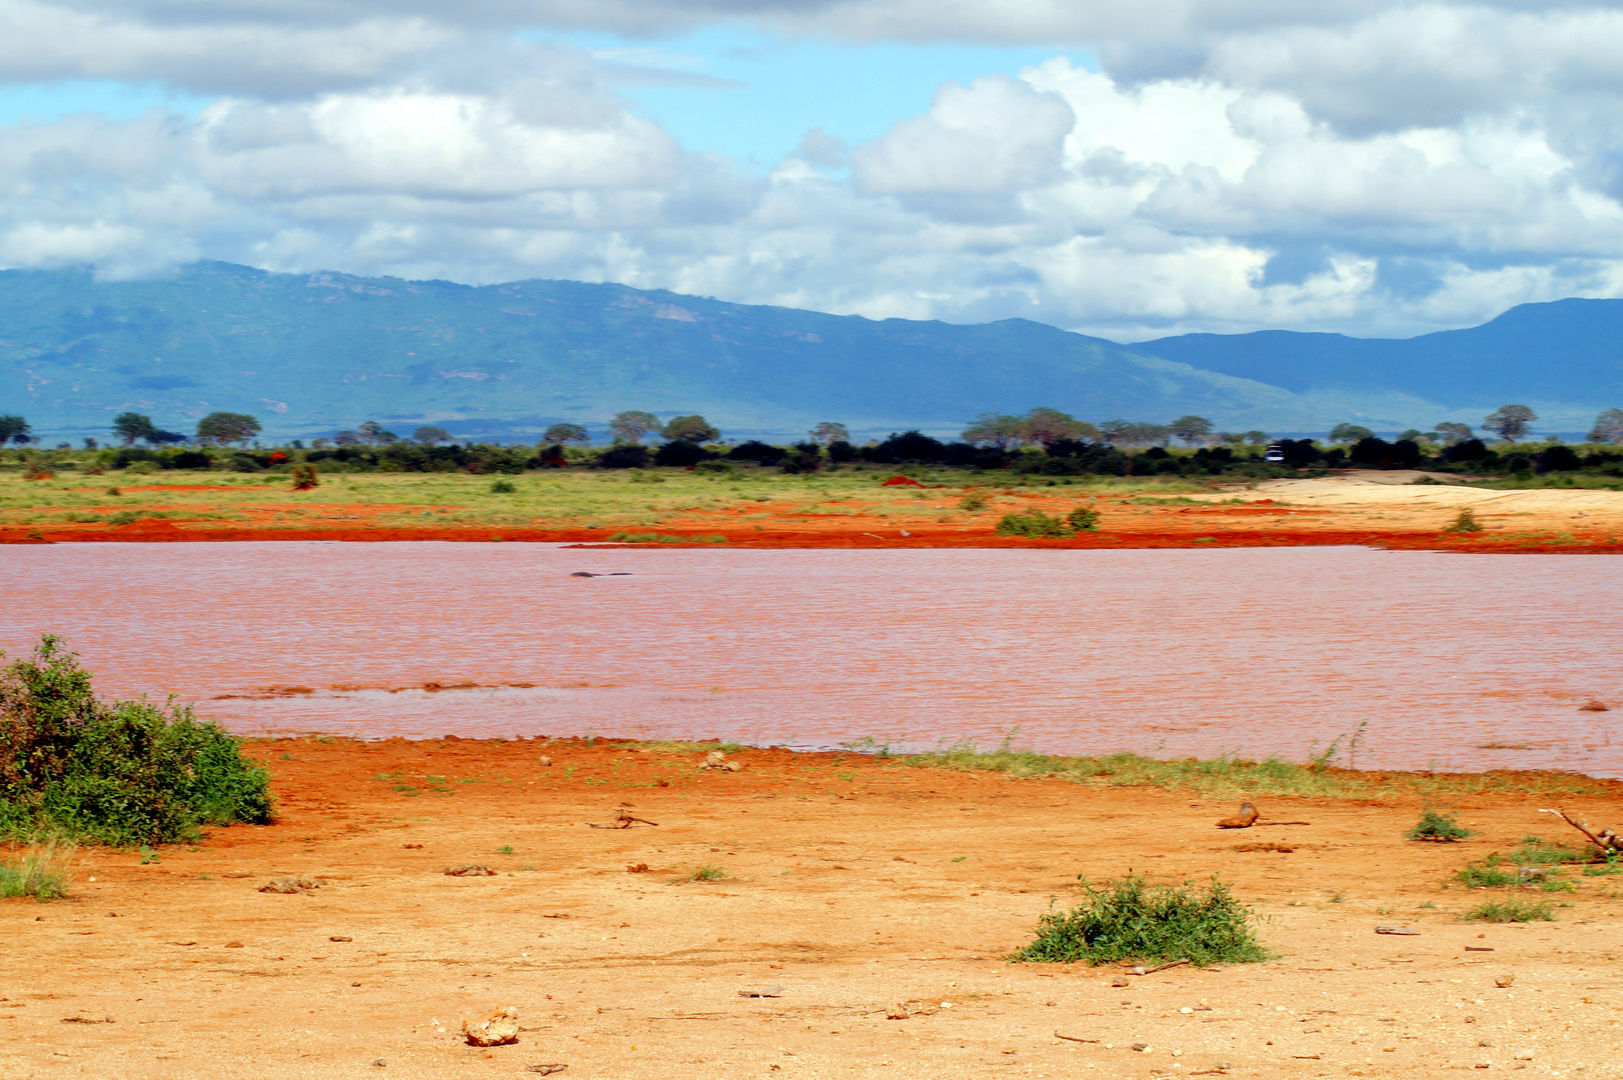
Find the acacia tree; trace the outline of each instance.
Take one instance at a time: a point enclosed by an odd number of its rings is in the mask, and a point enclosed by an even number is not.
[[[1519,441],[1528,434],[1531,423],[1538,418],[1532,409],[1524,405],[1504,405],[1484,418],[1481,428],[1500,438],[1507,443],[1513,443]]]
[[[412,437],[417,443],[431,447],[442,442],[452,442],[452,437],[445,428],[438,426],[420,426],[414,432]]]
[[[115,417],[111,425],[112,433],[127,446],[133,446],[137,441],[150,438],[157,429],[150,416],[127,410]]]
[[[1270,443],[1271,439],[1268,433],[1261,430],[1253,429],[1243,433],[1241,437],[1246,444],[1253,445],[1266,445]]]
[[[1170,433],[1191,447],[1209,440],[1212,430],[1212,423],[1205,418],[1195,415],[1186,415],[1173,421],[1169,426]]]
[[[0,446],[4,445],[9,441],[19,445],[23,445],[30,441],[31,426],[23,417],[16,415],[0,415]]]
[[[662,428],[661,434],[665,439],[673,441],[681,440],[697,444],[714,441],[720,437],[720,432],[701,415],[676,416]]]
[[[1020,438],[1021,419],[1017,417],[988,412],[978,415],[960,435],[964,441],[978,445],[985,444],[1001,451]]]
[[[216,411],[205,416],[197,425],[196,437],[200,442],[224,445],[231,443],[245,443],[263,430],[259,421],[251,415],[224,411]]]
[[[381,424],[375,421],[369,420],[358,426],[355,433],[359,439],[371,445],[387,445],[398,441],[398,436],[394,433],[385,429]]]
[[[1599,443],[1623,443],[1623,409],[1611,408],[1598,413],[1593,427],[1587,437],[1587,441]]]
[[[1341,423],[1332,428],[1328,435],[1331,442],[1348,444],[1355,443],[1374,437],[1374,433],[1365,426],[1348,423]]]
[[[1032,409],[1023,417],[1019,418],[1015,428],[1017,437],[1024,442],[1041,444],[1045,447],[1061,440],[1078,440],[1099,439],[1100,430],[1089,422],[1077,420],[1069,414],[1053,408],[1038,407]]]
[[[1440,422],[1435,425],[1435,429],[1442,442],[1449,447],[1473,438],[1472,431],[1469,425],[1453,422]]]
[[[808,433],[812,440],[825,446],[829,446],[836,442],[850,442],[850,436],[845,424],[825,421],[820,423]]]
[[[614,432],[615,442],[637,445],[646,434],[660,430],[660,423],[655,415],[647,411],[629,410],[618,413],[609,423],[609,428]]]
[[[549,444],[568,444],[573,443],[583,445],[590,444],[590,435],[587,429],[582,425],[570,423],[556,423],[549,426],[543,434],[543,441]]]

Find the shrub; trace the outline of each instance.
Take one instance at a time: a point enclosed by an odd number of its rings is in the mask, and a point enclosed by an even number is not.
[[[490,486],[490,492],[494,494],[511,494],[516,492],[517,488],[511,481],[504,479],[497,479]]]
[[[1505,886],[1515,884],[1518,879],[1517,873],[1498,867],[1499,857],[1491,854],[1484,863],[1473,863],[1456,872],[1454,876],[1457,881],[1469,888],[1488,888]]]
[[[1435,809],[1428,807],[1423,812],[1416,826],[1405,834],[1407,839],[1436,842],[1454,842],[1474,835],[1471,831],[1459,826],[1452,816],[1442,814]]]
[[[667,442],[660,446],[654,455],[654,463],[660,466],[688,468],[696,465],[710,456],[708,451],[696,442],[686,439],[678,438]]]
[[[1224,962],[1256,962],[1268,958],[1269,953],[1256,942],[1249,909],[1238,903],[1215,877],[1203,891],[1186,882],[1178,886],[1147,886],[1141,877],[1131,876],[1098,889],[1082,881],[1087,898],[1068,913],[1047,913],[1039,921],[1036,939],[1009,958],[1029,962],[1085,962],[1096,964],[1123,961],[1166,961],[1184,958],[1201,965]]]
[[[102,702],[93,695],[90,676],[56,636],[44,634],[31,659],[12,662],[0,670],[0,833],[25,836],[51,831],[67,836],[120,845],[171,842],[196,837],[200,824],[267,823],[273,813],[266,772],[241,758],[239,741],[213,723],[198,721],[187,706],[142,700]]]
[[[997,524],[995,531],[999,536],[1017,536],[1039,538],[1062,538],[1072,535],[1072,531],[1065,523],[1038,510],[1032,510],[1027,512],[1012,512],[1004,515]]]
[[[1546,921],[1553,921],[1554,917],[1550,904],[1513,899],[1487,901],[1462,915],[1464,921],[1480,921],[1496,923]]]
[[[977,512],[986,509],[989,504],[989,500],[983,492],[972,491],[965,494],[960,500],[958,504],[959,509],[971,512]]]
[[[1066,519],[1067,524],[1075,531],[1097,531],[1099,518],[1098,512],[1090,507],[1077,507],[1070,512]]]
[[[637,444],[623,444],[609,447],[598,457],[597,466],[605,469],[639,469],[647,467],[651,459],[648,448]]]
[[[126,472],[134,474],[152,474],[158,470],[158,466],[149,460],[137,460],[129,463],[125,468]]]
[[[1467,508],[1461,510],[1453,523],[1446,527],[1443,532],[1468,533],[1483,531],[1483,527],[1475,517],[1471,509]]]
[[[292,490],[311,490],[319,485],[316,467],[310,464],[296,464],[291,468]]]
[[[37,903],[67,896],[72,879],[71,857],[76,846],[70,842],[63,843],[51,840],[14,862],[8,861],[0,864],[0,898],[34,897]]]

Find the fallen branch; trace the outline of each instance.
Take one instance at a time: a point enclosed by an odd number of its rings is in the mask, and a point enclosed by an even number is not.
[[[1169,961],[1153,967],[1145,968],[1139,965],[1128,970],[1126,974],[1139,975],[1145,975],[1155,973],[1179,966],[1191,964],[1191,960],[1186,958]]]
[[[1585,826],[1574,820],[1559,809],[1542,809],[1538,812],[1553,814],[1583,834],[1601,855],[1616,855],[1623,851],[1623,837],[1608,828],[1602,829],[1599,835],[1592,832]]]
[[[1057,1031],[1053,1033],[1055,1037],[1063,1040],[1081,1043],[1098,1043],[1102,1040],[1096,1039],[1087,1039],[1065,1035]]]
[[[615,822],[605,824],[587,823],[588,827],[600,829],[626,829],[637,823],[653,826],[657,826],[657,823],[636,817],[623,808],[617,811]]]

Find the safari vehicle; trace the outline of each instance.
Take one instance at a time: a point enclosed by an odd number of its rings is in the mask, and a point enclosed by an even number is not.
[[[1275,463],[1283,463],[1285,460],[1285,455],[1282,447],[1277,444],[1272,444],[1267,446],[1263,458],[1264,462]]]

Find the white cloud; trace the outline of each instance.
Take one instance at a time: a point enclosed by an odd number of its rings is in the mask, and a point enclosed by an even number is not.
[[[1271,325],[1402,333],[1481,320],[1516,302],[1623,291],[1623,80],[1615,61],[1623,3],[1145,0],[1141,4],[1023,0],[944,5],[934,0],[464,0],[0,0],[0,82],[77,77],[153,79],[220,98],[194,120],[157,111],[123,124],[87,116],[0,129],[0,262],[17,267],[94,263],[104,275],[135,276],[202,255],[288,270],[325,268],[484,282],[531,276],[595,279],[868,315],[979,319],[1018,315],[1127,338],[1185,329],[1239,330]],[[728,18],[855,40],[1022,42],[1089,48],[1106,66],[1092,73],[1057,57],[1024,73],[941,85],[929,110],[854,148],[818,130],[766,177],[719,157],[689,153],[615,94],[630,55],[524,45],[515,30],[599,26],[648,35]],[[849,162],[849,179],[819,172]]]

